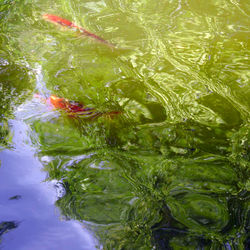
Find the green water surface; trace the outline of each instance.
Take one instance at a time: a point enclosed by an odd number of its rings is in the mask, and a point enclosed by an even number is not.
[[[112,249],[241,249],[247,247],[249,224],[249,193],[250,189],[249,146],[250,95],[249,78],[249,42],[250,6],[249,1],[237,0],[163,0],[156,1],[142,0],[103,0],[99,1],[75,0],[1,0],[0,6],[0,149],[11,148],[11,136],[8,120],[14,116],[14,111],[20,108],[23,112],[23,119],[31,128],[31,137],[39,158],[48,174],[48,180],[60,180],[67,193],[55,202],[65,219],[74,219],[84,222],[96,235],[99,241],[99,248]],[[83,117],[69,117],[64,111],[50,110],[45,102],[34,97],[35,92],[46,98],[52,94],[82,103],[101,112],[122,111],[112,119],[104,116],[91,122]],[[116,45],[113,49],[90,38],[79,35],[76,31],[66,29],[45,21],[41,16],[47,12],[70,20]]]

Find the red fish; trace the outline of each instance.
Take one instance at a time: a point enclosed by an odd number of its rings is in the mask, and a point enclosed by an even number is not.
[[[55,96],[56,95],[51,95],[49,98],[50,103],[56,108],[60,110],[63,110],[73,117],[82,117],[86,118],[91,119],[97,118],[101,116],[107,116],[111,118],[113,118],[114,115],[117,115],[121,113],[120,111],[102,112],[99,112],[92,108],[87,107],[80,103],[79,103]]]
[[[47,14],[43,14],[43,19],[45,19],[45,20],[55,24],[60,24],[58,25],[64,26],[68,28],[73,28],[78,30],[83,34],[92,38],[112,48],[116,47],[111,43],[96,35],[90,32],[68,20],[62,18],[55,15]]]

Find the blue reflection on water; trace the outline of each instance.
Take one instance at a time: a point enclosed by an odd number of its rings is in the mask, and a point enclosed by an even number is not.
[[[27,125],[21,121],[13,120],[10,125],[15,133],[13,139],[14,150],[3,150],[0,154],[1,165],[0,172],[0,228],[1,226],[0,243],[1,249],[33,249],[95,249],[95,245],[96,241],[89,231],[82,226],[79,222],[71,220],[67,221],[60,218],[60,213],[54,204],[58,197],[53,182],[43,182],[46,177],[46,173],[41,171],[42,165],[35,156],[35,149],[31,147],[27,133],[28,129]]]

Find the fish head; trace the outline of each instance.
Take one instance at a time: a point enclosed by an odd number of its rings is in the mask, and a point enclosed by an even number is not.
[[[66,109],[67,107],[67,101],[63,98],[58,97],[54,95],[51,95],[50,97],[50,101],[52,105],[56,108],[61,109]]]
[[[42,15],[43,19],[44,19],[48,21],[57,22],[57,19],[58,17],[54,15],[48,14],[44,14]]]

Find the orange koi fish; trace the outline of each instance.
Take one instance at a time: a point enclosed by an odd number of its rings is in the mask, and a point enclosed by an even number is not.
[[[60,26],[64,26],[68,28],[73,28],[78,30],[83,34],[92,38],[112,48],[116,47],[111,43],[96,35],[90,32],[68,20],[62,18],[55,15],[47,14],[43,14],[43,19],[52,23],[62,25]]]
[[[94,108],[91,108],[87,107],[80,103],[72,101],[70,101],[66,99],[58,97],[54,95],[52,95],[49,97],[49,101],[56,109],[63,110],[68,113],[71,117],[82,117],[90,119],[94,119],[99,117],[102,116],[107,116],[111,118],[113,118],[114,115],[117,115],[121,113],[122,112],[118,111],[104,112],[104,113],[96,111]]]

